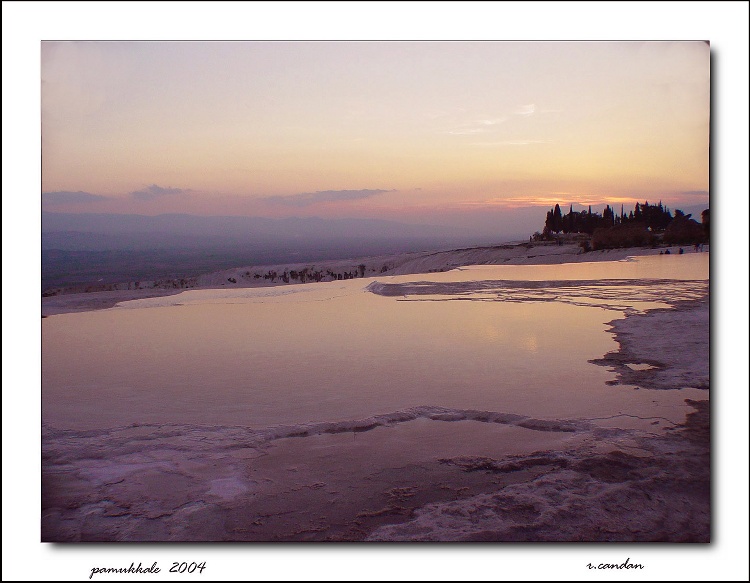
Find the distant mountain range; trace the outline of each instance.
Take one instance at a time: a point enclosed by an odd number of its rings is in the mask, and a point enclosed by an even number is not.
[[[442,250],[463,246],[483,245],[502,241],[502,236],[490,237],[471,234],[468,230],[443,226],[416,225],[376,219],[266,218],[173,214],[152,216],[101,214],[67,214],[42,212],[42,289],[99,282],[114,283],[134,280],[184,277],[237,266],[315,261],[418,251]]]
[[[265,248],[293,243],[317,244],[338,241],[405,241],[453,244],[487,243],[488,238],[475,235],[468,230],[444,226],[417,225],[374,219],[271,218],[220,216],[199,216],[184,214],[167,214],[154,216],[102,214],[70,214],[42,212],[42,250],[103,250],[185,248],[212,246],[260,245]]]

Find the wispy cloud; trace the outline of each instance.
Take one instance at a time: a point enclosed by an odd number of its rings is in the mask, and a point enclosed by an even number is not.
[[[550,112],[559,110],[538,110],[536,104],[532,103],[518,106],[513,110],[498,116],[490,117],[482,117],[463,123],[452,129],[444,132],[451,135],[467,135],[496,132],[501,129],[497,127],[514,118],[527,118],[538,112]],[[506,145],[519,145],[509,143]]]
[[[362,189],[358,190],[329,190],[283,196],[272,196],[263,198],[264,201],[275,204],[298,207],[303,207],[325,202],[342,202],[360,200],[370,198],[388,192],[395,192],[395,189],[391,190],[377,189]]]
[[[461,128],[453,130],[448,131],[447,133],[453,135],[469,135],[485,133],[491,131],[486,128],[482,127],[477,128],[475,127],[469,127],[465,128]]]
[[[520,106],[513,111],[513,114],[524,117],[528,117],[534,114],[536,110],[535,104],[529,104]]]
[[[483,119],[477,120],[476,123],[487,126],[492,126],[497,125],[504,122],[509,119],[506,117],[499,117],[501,118]]]
[[[153,184],[143,189],[129,193],[135,199],[148,201],[165,196],[182,194],[189,191],[183,189],[168,187],[164,188],[154,184]]]
[[[46,205],[56,205],[82,203],[106,201],[107,197],[82,191],[55,191],[53,192],[46,192],[42,193],[42,202]]]
[[[551,143],[551,140],[504,140],[506,141],[484,142],[475,142],[468,144],[472,146],[488,147],[511,146],[523,146],[535,144],[540,144]]]
[[[496,128],[494,127],[507,121],[508,117],[497,117],[493,118],[483,118],[464,123],[453,129],[444,132],[451,135],[469,135],[487,133],[496,131]]]

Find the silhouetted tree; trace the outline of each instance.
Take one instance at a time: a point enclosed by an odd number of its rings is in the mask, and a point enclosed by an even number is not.
[[[705,209],[701,214],[702,224],[706,241],[710,240],[710,213],[709,209]]]
[[[546,239],[554,230],[554,210],[549,210],[546,215],[545,225],[543,231],[543,235]]]
[[[552,238],[553,233],[557,233],[561,230],[565,233],[585,233],[591,235],[598,229],[626,225],[637,225],[637,230],[617,234],[618,243],[629,241],[635,242],[645,239],[639,235],[635,235],[641,231],[656,232],[663,232],[671,222],[673,218],[668,208],[664,207],[661,201],[657,204],[649,204],[648,200],[644,203],[637,202],[633,210],[626,214],[622,204],[619,217],[608,204],[601,215],[594,211],[590,204],[587,211],[575,212],[570,204],[568,213],[561,215],[559,204],[546,213],[545,228],[537,239],[548,240]],[[686,216],[680,211],[676,211],[676,216]],[[690,214],[685,217],[690,219]]]
[[[561,210],[559,204],[556,204],[554,208],[553,217],[553,228],[554,232],[559,233],[562,229],[562,215]]]
[[[703,227],[688,215],[681,214],[677,215],[678,211],[675,210],[676,215],[665,231],[664,236],[664,242],[671,244],[694,244],[703,242],[704,238],[704,231]]]

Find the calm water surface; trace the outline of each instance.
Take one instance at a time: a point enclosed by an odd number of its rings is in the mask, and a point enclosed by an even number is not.
[[[530,266],[479,266],[448,272],[257,289],[187,291],[179,295],[128,302],[110,310],[53,316],[43,320],[43,421],[54,428],[100,428],[147,422],[264,427],[269,425],[356,419],[419,405],[498,411],[549,418],[605,416],[655,403],[669,409],[691,396],[682,391],[642,391],[605,385],[614,373],[587,362],[617,348],[606,324],[624,313],[600,307],[605,300],[577,296],[574,302],[560,301],[497,301],[492,294],[385,297],[364,289],[374,281],[385,283],[431,282],[440,283],[498,280],[529,281],[639,279],[708,280],[708,253],[679,256],[650,256],[628,261]],[[615,307],[625,304],[641,309],[663,306],[652,293],[623,300],[620,287],[609,290]]]

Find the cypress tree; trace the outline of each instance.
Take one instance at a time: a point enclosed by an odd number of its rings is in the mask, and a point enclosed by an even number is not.
[[[562,215],[561,210],[559,204],[556,204],[554,208],[553,219],[554,228],[552,229],[558,234],[562,228]]]

